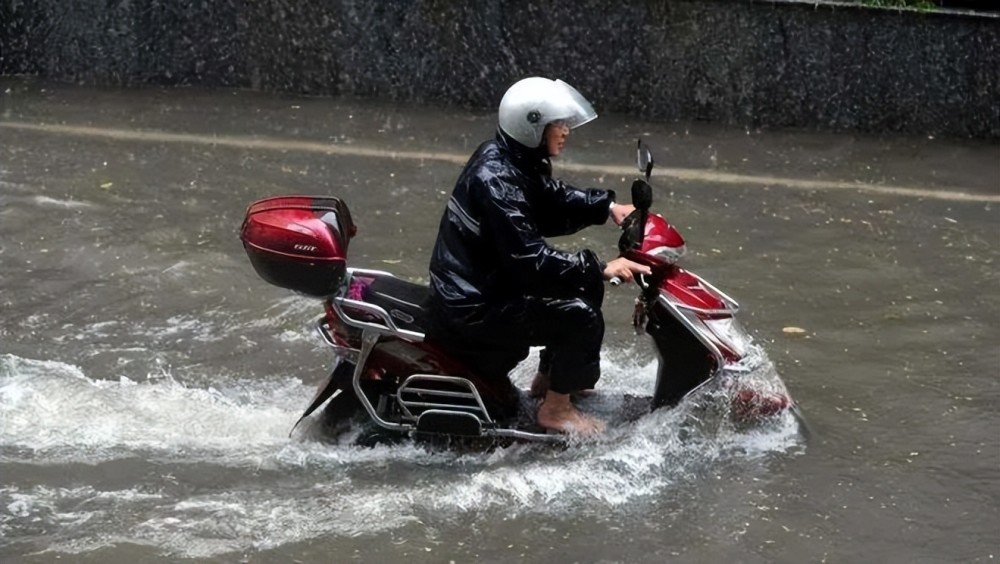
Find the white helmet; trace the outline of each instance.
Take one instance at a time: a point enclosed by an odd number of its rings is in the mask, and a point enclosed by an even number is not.
[[[595,119],[597,115],[592,106],[575,88],[560,80],[552,80],[540,77],[533,77],[519,80],[507,90],[500,103],[498,119],[501,130],[516,141],[530,148],[540,147],[545,126],[552,122],[563,121],[572,129]]]

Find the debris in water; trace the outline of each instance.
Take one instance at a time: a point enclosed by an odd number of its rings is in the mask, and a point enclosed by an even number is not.
[[[792,326],[787,326],[782,329],[785,334],[796,335],[805,334],[806,330],[800,327]]]

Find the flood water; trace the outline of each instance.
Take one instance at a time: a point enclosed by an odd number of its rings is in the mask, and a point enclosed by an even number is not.
[[[436,225],[463,160],[494,128],[492,115],[449,108],[199,90],[100,90],[5,79],[0,91],[0,560],[24,562],[325,561],[430,562],[993,562],[1000,553],[1000,146],[922,138],[866,138],[843,134],[767,133],[604,116],[574,133],[555,173],[576,185],[628,190],[636,137],[643,136],[658,158],[653,207],[677,225],[688,241],[687,265],[742,303],[744,324],[754,336],[762,379],[787,386],[808,422],[808,433],[790,416],[747,428],[705,419],[694,404],[657,412],[600,439],[562,449],[523,444],[483,453],[442,450],[412,443],[364,448],[287,434],[333,361],[311,326],[322,305],[267,284],[253,273],[236,235],[247,204],[277,194],[330,194],[346,199],[360,232],[351,245],[350,263],[424,282]],[[632,393],[649,391],[656,371],[651,344],[631,331],[632,289],[608,289],[602,388]],[[618,232],[605,225],[553,242],[613,256]],[[526,363],[513,376],[525,385],[532,367]]]

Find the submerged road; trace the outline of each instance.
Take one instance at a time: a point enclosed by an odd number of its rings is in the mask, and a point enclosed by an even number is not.
[[[432,451],[415,445],[366,449],[286,435],[331,362],[309,325],[321,307],[257,279],[235,237],[247,203],[281,193],[331,194],[345,198],[360,229],[350,248],[351,265],[389,270],[415,281],[426,281],[427,257],[451,186],[467,156],[493,129],[492,115],[433,107],[407,107],[360,101],[197,90],[104,90],[0,79],[0,560],[108,562],[161,561],[337,561],[924,562],[996,560],[1000,514],[1000,147],[989,143],[817,133],[740,131],[695,124],[652,124],[606,115],[574,133],[555,173],[574,184],[628,190],[636,136],[646,139],[657,155],[654,207],[678,226],[688,241],[687,266],[742,302],[744,319],[773,370],[798,401],[814,433],[808,440],[788,424],[743,429],[704,419],[687,406],[653,415],[600,441],[559,452],[522,446],[482,455]],[[634,292],[626,287],[608,289],[602,387],[636,394],[647,390],[656,366],[651,350],[628,326]],[[553,243],[613,255],[618,232],[605,225]],[[531,370],[527,365],[513,375],[523,385]]]
[[[160,131],[139,131],[123,129],[0,121],[0,128],[125,141],[221,146],[255,150],[292,151],[344,156],[423,161],[429,160],[462,165],[469,157],[464,154],[426,151],[392,151],[373,146],[302,141],[278,138],[183,134]],[[898,186],[857,181],[821,180],[724,172],[690,168],[660,167],[655,170],[656,176],[675,180],[747,186],[775,186],[806,190],[851,190],[869,193],[957,201],[1000,202],[1000,194],[975,192],[963,187],[952,186],[934,189],[911,186]],[[633,167],[574,163],[562,163],[561,170],[580,173],[624,175],[634,174]]]

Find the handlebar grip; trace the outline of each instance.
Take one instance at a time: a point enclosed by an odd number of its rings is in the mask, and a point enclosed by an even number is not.
[[[613,276],[609,281],[609,283],[613,286],[617,286],[621,284],[622,283],[622,279],[617,276]]]

